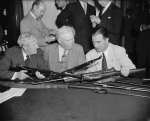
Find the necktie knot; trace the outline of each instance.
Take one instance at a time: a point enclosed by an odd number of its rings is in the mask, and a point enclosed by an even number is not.
[[[67,53],[66,54],[67,50],[65,49],[62,56],[61,61],[62,62],[65,60]]]
[[[28,68],[30,60],[29,55],[26,55],[25,66],[27,66]]]

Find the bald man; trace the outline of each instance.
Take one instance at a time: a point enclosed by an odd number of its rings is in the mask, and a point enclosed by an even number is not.
[[[35,0],[32,5],[31,11],[29,11],[29,12],[22,20],[20,24],[20,27],[21,33],[27,32],[34,33],[34,35],[35,35],[37,39],[37,43],[39,47],[43,49],[43,48],[48,45],[47,44],[55,40],[55,37],[50,35],[54,35],[56,34],[56,30],[48,29],[44,24],[41,19],[43,17],[46,10],[46,6],[44,2],[41,0]]]

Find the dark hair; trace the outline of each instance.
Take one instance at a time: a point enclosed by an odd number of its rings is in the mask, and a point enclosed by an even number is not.
[[[108,38],[109,36],[108,37],[108,33],[107,29],[101,27],[99,28],[94,29],[92,36],[100,34],[103,35],[104,38]]]
[[[41,2],[42,3],[45,3],[41,0],[35,0],[32,5],[31,11],[32,10],[34,6],[39,6]]]

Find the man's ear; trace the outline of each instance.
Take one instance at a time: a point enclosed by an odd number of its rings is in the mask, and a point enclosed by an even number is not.
[[[109,41],[109,38],[106,38],[106,43],[110,42]]]
[[[25,50],[27,50],[27,47],[24,45],[22,48]]]

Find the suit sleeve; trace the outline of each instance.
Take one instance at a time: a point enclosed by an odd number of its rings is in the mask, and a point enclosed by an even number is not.
[[[78,61],[78,65],[83,64],[81,63],[85,63],[85,57],[84,53],[83,48],[81,45],[79,48]]]
[[[9,71],[11,65],[11,61],[12,61],[10,57],[12,56],[10,56],[11,54],[9,50],[7,51],[6,51],[4,56],[1,60],[0,58],[0,78],[5,79],[6,78],[11,79],[13,76],[15,72],[11,71]]]
[[[29,25],[28,21],[22,20],[20,24],[20,30],[21,34],[25,32],[30,32],[31,33],[30,23]]]
[[[135,66],[129,58],[124,48],[122,48],[118,49],[117,53],[118,51],[117,57],[118,55],[118,60],[121,67],[121,68],[124,67],[129,67],[131,69],[135,69],[136,67]]]
[[[37,39],[37,44],[38,42],[39,47],[44,46],[48,45],[47,44],[45,38],[40,34],[43,34],[39,32],[39,34],[36,34],[33,32],[31,26],[32,26],[30,22],[27,20],[22,20],[20,24],[20,30],[21,34],[25,32],[29,32],[35,34],[35,35]],[[45,28],[47,31],[49,30],[45,27]]]
[[[122,11],[119,9],[115,10],[117,11],[112,12],[112,15],[110,17],[112,18],[107,18],[107,19],[111,19],[110,22],[111,20],[110,24],[106,23],[106,19],[104,22],[103,19],[98,26],[100,27],[104,27],[105,28],[110,32],[113,34],[118,34],[120,32],[122,24]]]
[[[68,4],[64,10],[62,10],[62,11],[57,17],[56,24],[57,22],[58,27],[62,27],[64,25],[70,26],[71,25],[68,21],[68,19],[71,13],[71,6]]]

